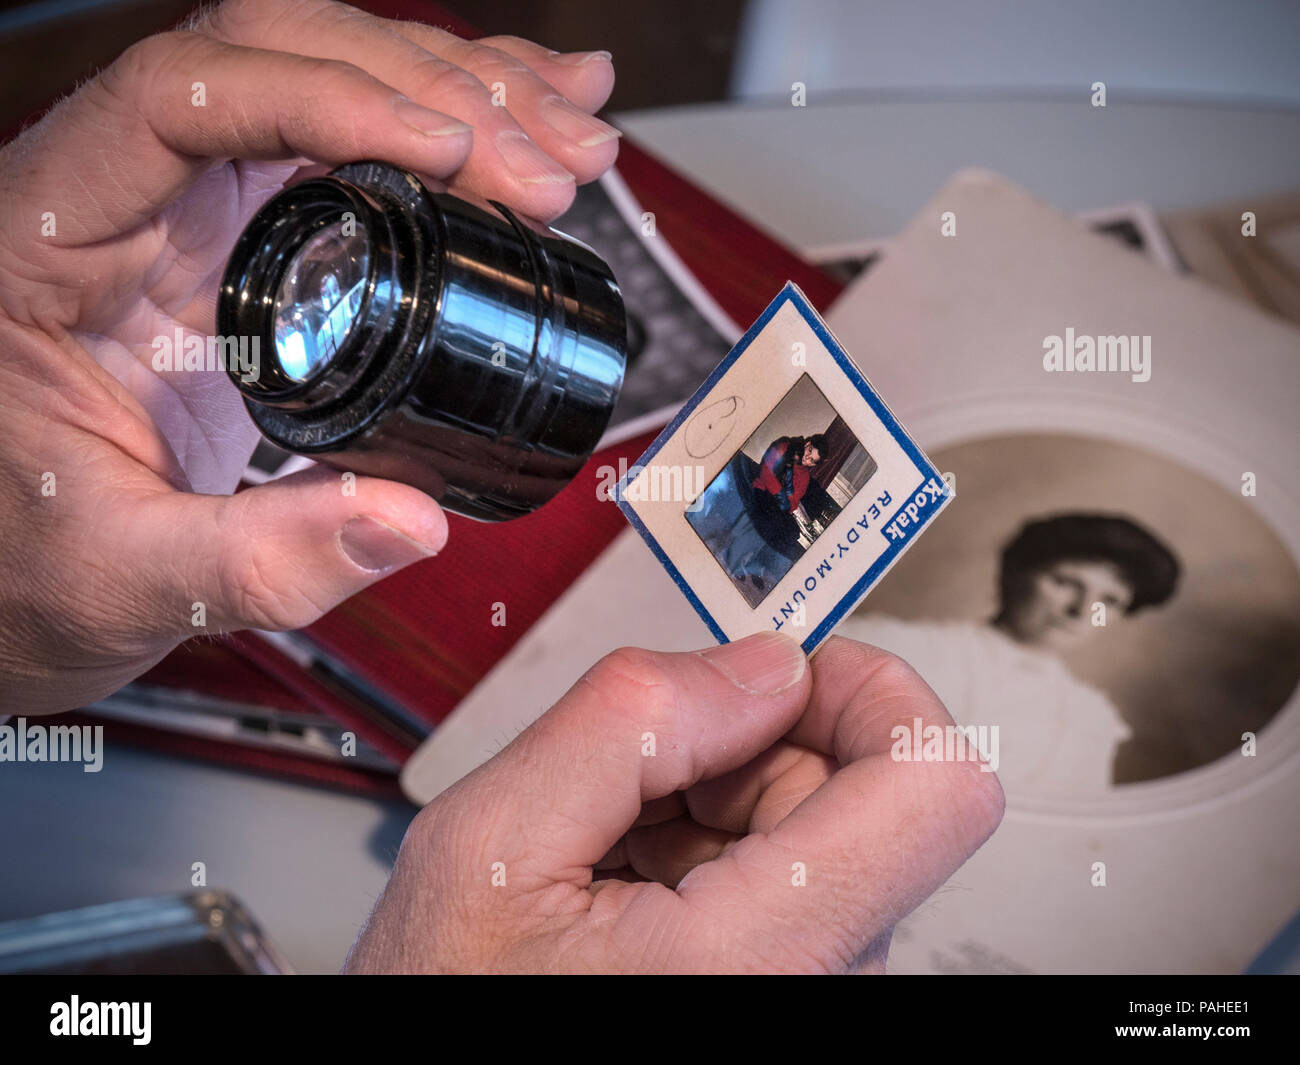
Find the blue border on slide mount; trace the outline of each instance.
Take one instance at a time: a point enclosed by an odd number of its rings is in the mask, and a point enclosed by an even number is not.
[[[626,518],[644,540],[720,643],[729,643],[729,639],[624,496],[628,478],[634,469],[647,466],[682,424],[712,391],[715,385],[787,302],[792,304],[830,353],[839,367],[917,468],[923,485],[933,476],[942,482],[942,476],[902,428],[859,370],[831,334],[809,301],[793,282],[788,283],[670,422],[636,461],[616,486],[615,499]],[[801,644],[806,654],[810,653],[853,607],[898,555],[942,508],[941,504],[928,512],[906,541],[894,542]],[[944,484],[944,499],[952,498],[952,491]]]

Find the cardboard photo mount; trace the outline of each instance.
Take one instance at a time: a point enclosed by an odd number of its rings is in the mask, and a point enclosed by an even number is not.
[[[918,535],[953,498],[952,488],[907,432],[796,285],[789,282],[614,489],[618,505],[718,641],[729,642],[762,631],[787,631],[811,654],[886,573]],[[874,461],[874,471],[757,604],[752,607],[688,517],[698,500],[806,376]],[[810,423],[807,436],[826,427]]]

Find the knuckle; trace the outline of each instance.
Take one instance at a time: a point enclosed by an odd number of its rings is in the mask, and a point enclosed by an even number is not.
[[[532,69],[512,55],[481,43],[475,43],[469,47],[465,60],[480,80],[494,80],[524,77],[532,79]]]
[[[470,100],[480,100],[486,98],[488,90],[484,83],[468,71],[436,56],[429,56],[418,61],[411,71],[416,80],[419,96],[429,99]]]
[[[174,34],[157,34],[142,39],[132,44],[101,72],[98,80],[115,95],[124,96],[135,86],[153,77],[156,70],[172,50]]]
[[[540,47],[516,35],[504,34],[480,38],[475,42],[476,46],[491,48],[506,52],[513,50],[526,50]]]
[[[375,78],[360,67],[344,60],[314,57],[306,57],[305,76],[312,85],[327,92],[354,93],[359,90],[369,90],[379,84]]]
[[[295,95],[282,106],[277,120],[280,133],[290,145],[303,146],[326,143],[355,143],[366,134],[360,107],[321,107],[319,101],[333,99],[354,102],[369,95],[375,86],[373,79],[364,71],[346,61],[304,57],[303,81],[313,86],[313,98]]]
[[[662,655],[641,648],[623,647],[605,656],[585,675],[584,680],[612,710],[634,711],[639,721],[668,715],[675,706],[675,685]]]
[[[185,82],[199,67],[196,52],[212,43],[203,35],[194,31],[175,30],[146,37],[130,46],[111,64],[99,74],[98,83],[111,96],[120,102],[135,106],[147,114],[156,102],[165,103],[171,94],[160,89],[173,79]]]

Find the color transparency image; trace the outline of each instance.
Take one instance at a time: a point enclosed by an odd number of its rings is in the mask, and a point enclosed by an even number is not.
[[[810,377],[804,373],[686,512],[687,520],[751,608],[757,606],[869,480],[878,466]]]

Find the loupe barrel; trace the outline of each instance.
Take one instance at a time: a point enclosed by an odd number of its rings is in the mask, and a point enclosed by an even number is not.
[[[271,442],[343,470],[404,481],[429,493],[449,509],[483,520],[502,520],[531,512],[554,496],[582,468],[608,423],[623,378],[627,326],[620,291],[607,265],[590,248],[494,204],[477,204],[425,186],[413,174],[378,163],[358,163],[287,189],[262,207],[236,244],[224,277],[218,307],[218,331],[224,336],[259,336],[264,365],[255,377],[230,370],[253,419]]]

